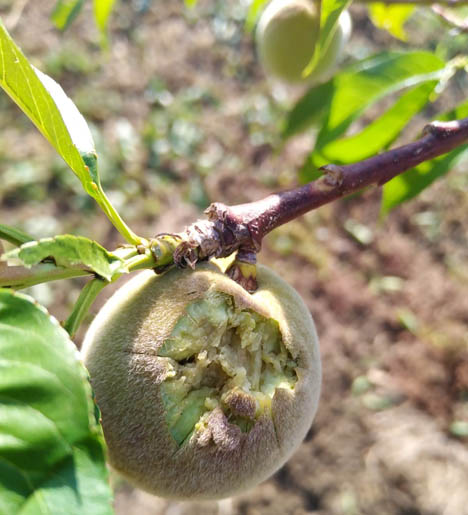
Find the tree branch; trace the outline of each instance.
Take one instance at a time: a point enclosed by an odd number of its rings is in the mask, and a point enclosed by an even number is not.
[[[180,267],[189,266],[194,267],[196,262],[212,257],[225,257],[238,250],[237,259],[227,273],[250,291],[256,290],[254,273],[252,267],[255,263],[255,255],[260,249],[263,238],[273,229],[309,211],[371,185],[381,186],[394,177],[424,162],[446,153],[463,144],[468,143],[468,117],[459,121],[441,122],[433,122],[424,128],[422,137],[414,142],[391,150],[354,164],[341,166],[331,164],[320,168],[325,173],[322,177],[301,187],[271,195],[259,201],[235,206],[227,206],[221,203],[214,203],[205,211],[209,219],[196,222],[174,237],[178,243],[173,253],[173,260]],[[163,235],[152,240],[152,250],[159,248],[168,235]]]
[[[197,262],[214,257],[226,257],[237,251],[236,258],[226,273],[249,291],[256,291],[256,255],[260,250],[263,238],[272,230],[311,210],[372,185],[382,185],[394,177],[424,162],[446,153],[468,142],[468,117],[459,121],[443,122],[433,122],[425,127],[422,137],[416,141],[351,165],[341,166],[330,164],[321,168],[324,173],[322,177],[304,186],[270,195],[259,201],[233,206],[215,203],[206,210],[208,220],[199,220],[178,234],[161,234],[150,240],[142,239],[139,246],[129,245],[115,251],[125,259],[129,271],[141,269],[153,269],[158,274],[174,264],[180,267],[194,267]],[[50,263],[43,263],[29,269],[21,267],[5,267],[0,270],[0,285],[21,288],[47,281],[89,275],[90,271],[57,267]],[[85,297],[83,305],[87,305],[89,298]]]

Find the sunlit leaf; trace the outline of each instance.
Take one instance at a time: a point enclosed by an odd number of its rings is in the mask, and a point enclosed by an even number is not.
[[[58,0],[56,4],[52,13],[51,18],[57,28],[61,30],[66,30],[76,17],[80,11],[84,4],[84,0]]]
[[[95,418],[91,390],[85,370],[79,361],[76,348],[58,322],[30,298],[9,290],[0,289],[0,513],[28,515],[107,515],[112,513],[111,494],[107,479],[102,431]]]
[[[252,31],[255,26],[260,15],[268,0],[252,0],[250,3],[247,15],[246,20],[245,26],[247,31]]]
[[[94,198],[107,216],[129,243],[139,244],[141,239],[131,231],[107,198],[101,186],[97,166],[97,157],[92,136],[86,121],[71,100],[54,80],[32,66],[11,38],[0,20],[0,85],[19,106],[49,141],[79,178],[86,192]],[[102,0],[98,1],[99,6],[109,3]]]
[[[389,147],[408,123],[428,102],[438,82],[431,80],[403,93],[388,110],[358,133],[331,142],[322,147],[317,146],[308,158],[308,162],[316,168],[328,163],[345,164],[356,162],[368,158]]]
[[[355,119],[359,116],[370,106],[378,100],[391,93],[432,80],[436,80],[443,76],[445,63],[432,53],[419,51],[413,52],[384,52],[361,61],[337,74],[327,82],[311,88],[297,103],[288,115],[283,133],[285,139],[304,130],[313,124],[321,126],[316,143],[321,147],[341,136]]]
[[[103,37],[107,38],[107,31],[110,15],[111,15],[116,2],[116,0],[93,0],[93,6],[95,22]]]
[[[96,242],[83,237],[78,237],[70,235],[62,235],[51,238],[43,239],[26,243],[4,254],[2,260],[13,259],[19,259],[24,266],[30,267],[38,264],[46,260],[51,260],[58,266],[66,268],[79,268],[91,271],[104,278],[110,281],[115,273],[125,273],[126,269],[121,259],[105,249]]]
[[[414,11],[414,5],[387,5],[383,3],[373,3],[369,5],[369,12],[370,18],[376,27],[386,30],[396,38],[405,41],[408,39],[404,29],[404,25]]]
[[[86,122],[74,104],[66,95],[63,90],[55,81],[32,66],[11,38],[0,20],[0,85],[25,113],[48,140],[79,178],[88,194],[97,199],[101,196],[98,191],[99,181],[97,170],[97,159],[91,134]]]
[[[196,5],[198,1],[199,0],[184,0],[185,6],[189,8],[194,8]]]

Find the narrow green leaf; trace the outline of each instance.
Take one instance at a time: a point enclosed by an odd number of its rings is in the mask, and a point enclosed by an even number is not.
[[[251,32],[254,28],[260,15],[268,0],[251,0],[247,14],[245,25],[246,32]]]
[[[396,177],[384,185],[381,209],[381,214],[384,216],[396,206],[414,197],[440,177],[450,171],[459,159],[468,152],[468,145],[463,145],[444,155],[423,163],[412,169]],[[456,108],[436,117],[437,120],[454,120],[463,118],[468,116],[468,101],[466,101]]]
[[[125,223],[107,198],[101,186],[97,166],[97,158],[91,133],[85,120],[72,101],[55,81],[32,66],[11,38],[0,20],[0,85],[19,106],[49,141],[79,178],[86,192],[93,197],[114,225],[130,244],[139,244],[141,240]],[[109,2],[100,0],[96,2],[100,9]]]
[[[84,0],[58,0],[51,15],[51,18],[56,27],[60,30],[66,30],[76,17],[79,13],[84,4]]]
[[[405,22],[407,21],[414,11],[414,5],[388,5],[376,2],[369,5],[369,12],[370,18],[376,27],[386,30],[396,38],[406,42],[407,36],[404,27]]]
[[[0,223],[0,239],[10,242],[14,245],[19,246],[25,243],[30,241],[34,241],[34,238],[20,230]]]
[[[107,515],[112,513],[110,489],[107,480],[102,431],[95,418],[91,390],[84,367],[79,362],[76,348],[58,322],[32,299],[10,290],[0,289],[0,513],[28,515],[84,515]]]
[[[350,4],[352,0],[322,0],[320,3],[320,34],[319,39],[315,48],[314,55],[303,73],[305,77],[310,75],[319,61],[321,56],[324,55],[333,38],[334,33],[337,29],[338,24],[338,20],[341,14]]]
[[[289,113],[283,133],[284,138],[288,138],[315,123],[322,124],[316,143],[321,147],[343,134],[352,122],[374,103],[388,94],[431,80],[437,80],[444,75],[444,62],[432,53],[419,51],[413,52],[384,52],[361,61],[339,73],[326,83],[313,87],[303,96]]]
[[[354,135],[333,141],[322,147],[317,146],[307,159],[314,167],[318,168],[328,163],[345,164],[356,162],[367,158],[388,147],[393,143],[407,123],[426,105],[438,82],[432,80],[415,87],[406,92],[381,116]]]
[[[96,242],[83,237],[78,237],[70,235],[61,235],[52,238],[48,238],[26,243],[20,247],[12,250],[3,255],[2,260],[12,259],[15,258],[20,260],[24,266],[29,267],[36,265],[46,260],[51,260],[58,266],[66,268],[79,268],[91,271],[110,282],[114,275],[127,272],[123,260],[109,252]]]
[[[112,13],[116,0],[93,0],[93,5],[95,22],[103,37],[107,38],[107,30],[110,16]]]
[[[99,187],[99,179],[96,166],[97,158],[92,137],[86,122],[74,104],[66,95],[63,90],[55,81],[32,66],[14,42],[0,20],[0,85],[25,113],[53,146],[78,177],[81,181],[87,193],[96,199],[100,198]]]

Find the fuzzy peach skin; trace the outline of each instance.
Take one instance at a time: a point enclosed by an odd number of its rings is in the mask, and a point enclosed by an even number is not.
[[[157,277],[152,271],[142,272],[119,289],[108,301],[96,317],[86,335],[82,352],[101,413],[110,464],[133,484],[158,496],[180,499],[218,499],[236,494],[266,479],[285,463],[305,437],[317,410],[321,381],[321,367],[317,336],[311,315],[297,292],[268,268],[259,265],[257,275],[259,289],[252,295],[221,272],[216,264],[198,264],[195,271],[175,269]],[[238,326],[230,329],[229,349],[223,349],[223,326],[202,326],[203,338],[198,338],[196,329],[183,340],[174,338],[181,323],[196,328],[198,321],[191,316],[190,306],[204,306],[205,299],[227,299],[220,312],[230,311],[232,320],[242,319],[251,328],[246,333],[253,347],[243,348],[244,341]],[[183,407],[189,415],[198,401],[203,414],[183,441],[178,441],[171,430],[178,425],[167,411],[177,412],[178,405],[167,404],[167,384],[188,386],[190,373],[197,377],[199,392],[210,391],[209,398],[187,403]],[[261,379],[270,396],[260,392],[250,397],[247,386],[253,377],[244,371],[255,363],[261,363]],[[220,372],[215,381],[202,383],[208,355],[217,356],[216,370],[233,370],[232,377]],[[189,346],[193,345],[198,348],[188,360],[175,361],[165,350],[168,345]],[[276,327],[281,341],[270,354],[265,349],[272,347],[265,336],[255,334],[255,327],[265,327],[265,322],[273,334]],[[265,370],[278,370],[280,361],[284,366],[287,379],[272,389],[265,377]],[[203,344],[214,345],[207,354]],[[220,335],[219,344],[210,340]],[[231,354],[235,363],[225,361]],[[200,384],[208,384],[210,388],[201,388]]]

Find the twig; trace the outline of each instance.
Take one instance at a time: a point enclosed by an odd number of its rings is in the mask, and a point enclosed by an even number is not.
[[[328,165],[321,168],[324,173],[322,177],[301,187],[271,195],[259,201],[235,206],[227,206],[221,203],[214,203],[206,211],[209,220],[197,221],[176,237],[183,239],[173,253],[174,262],[180,267],[189,266],[193,267],[196,262],[211,257],[225,257],[238,250],[236,261],[228,273],[250,291],[256,290],[255,279],[252,275],[252,269],[248,268],[248,277],[244,276],[241,269],[242,265],[255,265],[255,254],[260,250],[262,239],[275,228],[309,211],[371,185],[382,185],[394,177],[424,162],[446,153],[463,144],[468,143],[468,117],[459,121],[441,122],[433,122],[425,127],[421,138],[414,142],[394,149],[354,164],[344,166]],[[156,238],[153,242],[153,249],[158,247]]]

